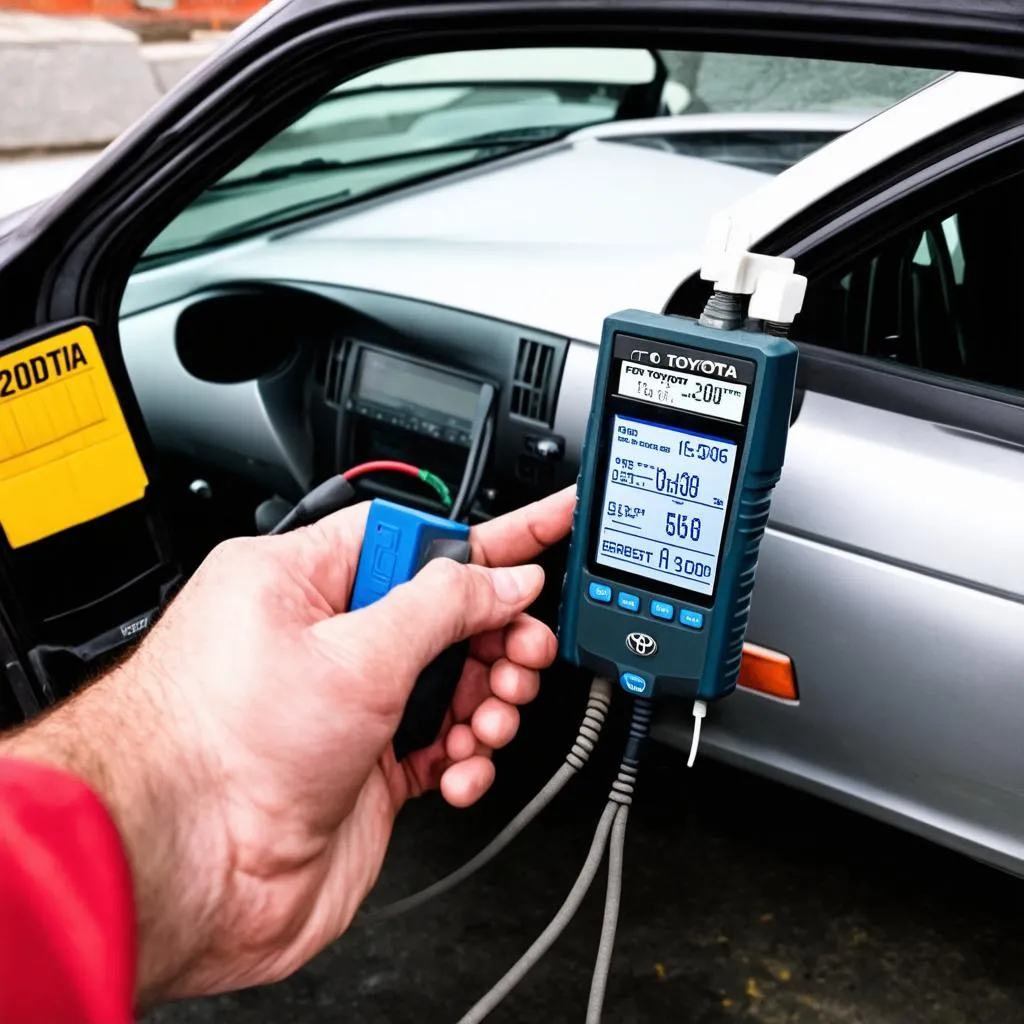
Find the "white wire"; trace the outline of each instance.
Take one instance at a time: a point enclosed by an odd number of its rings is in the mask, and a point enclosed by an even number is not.
[[[702,721],[706,715],[707,707],[706,702],[698,700],[694,702],[693,710],[694,724],[692,740],[687,765],[688,768],[692,767],[695,762],[698,750],[701,732],[701,725]]]

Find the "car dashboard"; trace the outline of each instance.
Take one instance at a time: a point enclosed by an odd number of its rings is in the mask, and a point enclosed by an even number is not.
[[[161,451],[247,479],[253,485],[294,501],[325,477],[373,460],[409,462],[439,476],[455,494],[464,483],[475,495],[470,517],[488,518],[574,481],[586,412],[586,402],[559,402],[559,388],[567,372],[589,394],[586,372],[593,373],[593,347],[562,336],[405,298],[332,285],[265,282],[218,287],[123,319],[121,329],[123,355],[153,439]],[[360,479],[363,493],[391,497],[443,515],[446,511],[439,498],[418,480],[386,473]],[[486,455],[476,468],[473,452]]]

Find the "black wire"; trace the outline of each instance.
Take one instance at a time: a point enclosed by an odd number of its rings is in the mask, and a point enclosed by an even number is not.
[[[460,511],[459,517],[454,514],[455,506],[453,502],[453,514],[449,517],[454,520],[469,516],[476,498],[486,465],[494,432],[494,421],[489,418],[485,425],[480,454],[465,496],[464,506]]]
[[[476,490],[490,451],[490,446],[494,431],[492,412],[495,396],[493,387],[489,385],[482,385],[476,410],[473,437],[460,484],[448,517],[453,521],[460,521],[471,508],[476,496]]]

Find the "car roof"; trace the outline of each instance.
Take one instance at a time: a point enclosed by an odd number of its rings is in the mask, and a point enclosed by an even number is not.
[[[756,243],[792,220],[816,203],[868,171],[942,131],[1014,96],[1024,93],[1024,79],[971,73],[954,73],[941,78],[840,136],[773,178],[723,211],[745,235]]]

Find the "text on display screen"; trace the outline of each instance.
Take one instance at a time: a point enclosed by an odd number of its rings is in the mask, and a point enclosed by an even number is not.
[[[620,368],[618,394],[623,396],[738,423],[742,421],[747,389],[747,384],[728,382],[700,375],[623,361]]]
[[[704,595],[713,594],[738,450],[736,443],[687,430],[616,414],[613,419],[605,489],[595,555],[596,563]]]

